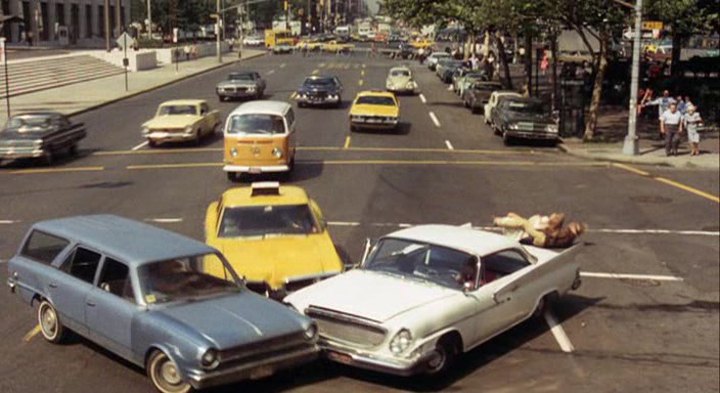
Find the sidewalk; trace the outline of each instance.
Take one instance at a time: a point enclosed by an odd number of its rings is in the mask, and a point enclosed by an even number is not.
[[[175,64],[162,66],[151,70],[136,72],[128,72],[128,91],[125,90],[125,75],[123,74],[17,96],[10,97],[11,110],[12,114],[31,111],[57,111],[71,116],[84,112],[133,96],[221,67],[229,65],[239,61],[236,53],[228,53],[223,56],[223,62],[219,64],[215,56],[208,56],[192,61],[179,63],[177,73]],[[244,50],[242,60],[258,57],[267,52],[263,50]],[[3,99],[0,103],[0,121],[4,124],[7,119],[6,104]]]

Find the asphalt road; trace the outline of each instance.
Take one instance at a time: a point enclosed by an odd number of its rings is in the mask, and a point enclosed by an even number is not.
[[[292,183],[306,188],[326,213],[335,242],[357,260],[365,238],[386,234],[402,224],[435,223],[489,225],[492,216],[514,211],[523,214],[558,211],[589,224],[590,231],[582,238],[590,244],[581,256],[583,271],[600,277],[585,277],[582,287],[556,304],[553,311],[576,351],[564,353],[543,319],[531,319],[464,356],[452,374],[438,381],[396,378],[319,362],[262,380],[225,387],[217,391],[308,392],[454,391],[458,392],[571,391],[604,392],[715,392],[720,384],[719,257],[719,204],[710,197],[720,194],[718,172],[641,168],[674,184],[634,172],[635,168],[574,159],[551,147],[535,145],[507,147],[484,126],[481,115],[472,115],[427,69],[411,62],[423,95],[400,97],[402,125],[397,133],[350,133],[346,117],[350,99],[360,90],[383,87],[388,69],[398,62],[364,57],[278,55],[259,58],[204,74],[79,116],[89,130],[80,159],[65,159],[52,169],[20,162],[0,169],[0,265],[12,256],[29,225],[38,220],[77,214],[111,213],[147,221],[201,240],[205,207],[230,186],[221,169],[221,137],[208,141],[202,146],[172,146],[149,150],[140,137],[139,125],[151,117],[159,102],[176,98],[205,98],[225,115],[239,102],[218,102],[213,87],[232,69],[255,69],[268,79],[267,99],[287,101],[307,74],[336,74],[344,84],[344,105],[338,109],[297,109],[300,148]],[[152,392],[143,372],[81,338],[56,347],[31,334],[35,324],[35,312],[5,291],[1,291],[0,392]],[[0,268],[0,280],[6,281],[7,270]],[[634,276],[605,277],[608,272]]]

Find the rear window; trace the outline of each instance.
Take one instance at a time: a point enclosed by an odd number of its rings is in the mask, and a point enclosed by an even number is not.
[[[394,106],[396,105],[394,100],[390,97],[382,96],[362,96],[357,99],[356,103],[359,104],[375,105]]]
[[[285,124],[282,116],[269,114],[245,114],[243,115],[236,115],[231,118],[229,126],[227,130],[227,134],[236,134],[240,133],[249,134],[267,134],[272,135],[285,133]]]
[[[33,231],[24,246],[21,252],[21,255],[39,262],[47,264],[51,264],[58,254],[68,246],[69,242],[68,240],[39,231]]]

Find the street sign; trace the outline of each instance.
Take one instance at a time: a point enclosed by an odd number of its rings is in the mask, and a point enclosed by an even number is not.
[[[116,42],[118,46],[122,49],[127,49],[125,45],[133,46],[134,40],[131,35],[130,36],[127,32],[123,32],[117,39]]]
[[[663,28],[663,23],[659,21],[643,21],[642,24],[642,29],[649,30],[662,30]]]

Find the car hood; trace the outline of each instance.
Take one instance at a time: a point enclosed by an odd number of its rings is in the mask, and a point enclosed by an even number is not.
[[[262,239],[251,239],[233,238],[217,240],[211,244],[221,250],[236,271],[248,281],[261,282],[268,282],[273,289],[281,288],[286,280],[303,276],[332,273],[341,273],[343,265],[327,232],[321,234],[303,235],[292,235],[273,237]]]
[[[201,116],[193,115],[167,115],[163,116],[156,117],[150,120],[142,125],[149,128],[182,128],[193,124],[203,118]]]
[[[292,294],[285,298],[285,302],[289,302],[299,310],[303,310],[310,305],[357,316],[379,322],[384,322],[398,315],[419,307],[456,295],[458,291],[437,285],[391,275],[383,273],[364,270],[353,270],[348,272],[312,285]]]
[[[298,91],[301,93],[319,92],[334,93],[339,89],[337,87],[315,86],[301,86]]]
[[[553,120],[552,120],[551,116],[544,114],[517,114],[509,113],[507,116],[507,120],[511,122],[523,122],[541,124],[554,124]]]
[[[189,329],[196,332],[209,341],[219,350],[227,349],[275,337],[302,332],[304,328],[302,318],[288,308],[278,303],[244,289],[241,293],[214,298],[202,301],[179,303],[167,307],[157,311],[160,315],[173,321],[184,325]]]
[[[386,82],[398,85],[405,85],[409,82],[412,81],[412,78],[408,76],[392,76],[387,78]]]
[[[216,86],[221,87],[225,87],[227,86],[232,87],[255,87],[256,83],[255,82],[245,81],[237,81],[225,80],[227,81],[222,81]]]
[[[397,107],[386,105],[377,105],[361,104],[357,104],[352,106],[350,113],[352,115],[361,115],[365,116],[369,115],[390,116],[398,116],[399,111]]]

